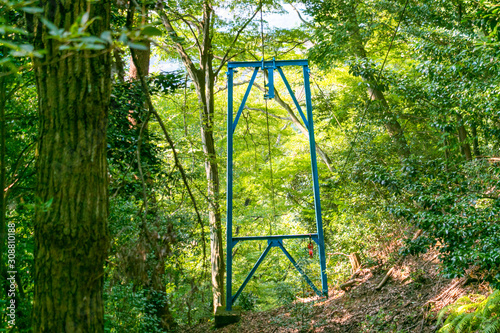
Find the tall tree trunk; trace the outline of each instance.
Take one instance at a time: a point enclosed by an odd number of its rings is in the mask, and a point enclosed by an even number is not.
[[[201,130],[202,142],[205,158],[205,168],[208,188],[207,192],[209,200],[209,223],[210,229],[211,263],[214,311],[220,306],[225,305],[224,288],[224,282],[225,266],[223,246],[223,238],[220,205],[220,186],[218,164],[213,133],[215,108],[214,95],[215,74],[212,66],[213,55],[211,29],[213,24],[212,19],[212,7],[208,0],[204,2],[203,9],[203,29],[202,50],[199,75],[200,91]]]
[[[103,284],[104,264],[109,243],[107,226],[108,208],[108,180],[106,154],[106,132],[110,91],[110,54],[102,51],[59,51],[60,43],[51,37],[46,27],[39,23],[35,32],[36,47],[47,50],[45,59],[35,59],[35,72],[39,101],[39,136],[36,165],[37,173],[35,220],[35,246],[33,324],[33,332],[104,332]],[[60,28],[69,29],[79,18],[86,8],[90,6],[90,18],[99,16],[87,30],[98,37],[103,31],[109,30],[110,16],[110,2],[106,0],[91,3],[80,1],[41,1],[47,19]]]
[[[150,270],[151,275],[144,287],[149,288],[148,303],[148,307],[147,311],[149,315],[156,316],[159,321],[160,328],[164,331],[168,331],[177,326],[169,308],[167,297],[165,279],[166,261],[171,252],[170,244],[173,238],[173,228],[171,224],[168,225],[166,233],[159,235],[158,231],[164,229],[157,220],[153,226],[145,225],[141,231],[142,235],[146,240],[150,254],[154,259],[148,259],[147,266],[154,265]]]
[[[145,76],[149,75],[149,67],[151,50],[150,49],[150,42],[147,40],[141,43],[146,46],[148,50],[134,50],[134,54],[136,55],[136,61],[138,62],[137,66],[141,67],[140,68],[140,73]],[[131,57],[130,59],[129,76],[129,80],[134,81],[139,80],[139,76],[138,71],[136,64]]]
[[[458,134],[461,145],[461,150],[465,157],[467,161],[473,160],[472,159],[472,154],[471,150],[470,145],[467,141],[467,136],[468,138],[467,132],[464,126],[462,116],[458,113],[456,114],[458,129]]]
[[[376,88],[377,82],[373,82],[372,78],[365,76],[361,76],[363,80],[369,82],[368,93],[372,101],[379,101],[381,108],[381,114],[384,119],[386,119],[384,125],[389,135],[397,147],[399,158],[407,158],[410,154],[410,149],[404,136],[404,132],[395,114],[391,112],[388,104],[382,91]],[[347,6],[346,17],[350,24],[350,28],[352,28],[351,41],[353,54],[360,58],[360,59],[367,60],[368,58],[363,39],[360,33],[355,8],[351,6]]]
[[[199,52],[199,70],[196,66],[182,43],[169,18],[163,10],[158,12],[175,48],[182,60],[190,77],[193,81],[197,93],[200,111],[201,131],[202,144],[205,157],[205,167],[207,182],[207,190],[209,201],[208,205],[210,230],[211,250],[211,267],[214,311],[220,306],[225,305],[224,288],[224,277],[225,271],[220,204],[220,185],[216,149],[213,135],[214,121],[214,88],[215,76],[212,64],[213,59],[212,38],[211,34],[213,29],[212,14],[212,8],[208,0],[203,2],[203,11],[201,24],[202,30],[197,44]]]
[[[205,168],[208,188],[207,190],[209,201],[209,218],[210,232],[211,264],[214,310],[219,306],[224,305],[224,277],[225,267],[223,251],[223,238],[220,205],[220,186],[218,165],[214,139],[213,135],[214,101],[214,79],[211,67],[211,60],[207,64],[210,68],[206,69],[206,76],[204,92],[201,97],[201,109],[200,116],[202,125],[201,132],[203,149],[205,156]]]

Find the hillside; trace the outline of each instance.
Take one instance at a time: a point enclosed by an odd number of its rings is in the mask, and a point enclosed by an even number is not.
[[[328,299],[311,298],[298,300],[292,304],[269,311],[244,313],[241,322],[214,330],[210,323],[182,330],[186,332],[246,333],[265,332],[269,333],[328,332],[436,332],[436,316],[442,308],[468,293],[486,293],[489,288],[485,285],[479,285],[470,278],[452,279],[445,279],[438,274],[438,264],[437,253],[432,251],[419,257],[409,256],[392,265],[388,262],[381,265],[359,270],[349,282],[353,282],[352,288],[343,286],[345,291],[337,287],[330,292]],[[377,291],[377,287],[392,267],[394,267],[385,285]]]

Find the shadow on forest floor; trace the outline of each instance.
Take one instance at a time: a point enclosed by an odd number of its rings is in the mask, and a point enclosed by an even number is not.
[[[437,315],[441,309],[465,294],[474,293],[487,293],[489,288],[484,284],[471,283],[471,278],[445,279],[438,274],[438,261],[436,252],[431,251],[418,257],[409,256],[395,265],[386,284],[377,291],[377,287],[391,267],[386,264],[359,270],[351,280],[353,284],[351,288],[344,291],[337,288],[330,292],[328,299],[314,298],[299,300],[289,305],[272,310],[260,312],[244,312],[240,322],[218,329],[213,329],[210,323],[189,328],[183,328],[182,332],[203,333],[207,332],[224,333],[257,333],[348,332],[373,332],[422,333],[435,332]]]

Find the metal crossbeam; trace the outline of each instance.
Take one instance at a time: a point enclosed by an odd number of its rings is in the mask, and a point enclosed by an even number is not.
[[[240,241],[253,240],[274,240],[291,239],[310,238],[316,242],[317,242],[318,238],[318,233],[313,233],[315,234],[308,234],[286,235],[281,235],[259,236],[249,236],[237,237],[233,237],[233,245]]]
[[[314,134],[311,96],[308,64],[308,60],[276,60],[270,61],[238,62],[228,62],[228,81],[227,149],[227,192],[226,237],[227,241],[226,248],[227,263],[226,268],[227,273],[226,280],[226,310],[231,311],[232,306],[273,246],[281,249],[281,250],[316,293],[321,296],[328,296],[328,289],[326,271],[326,261],[320,200],[319,186]],[[288,235],[253,236],[233,237],[232,231],[233,215],[233,137],[239,120],[256,77],[259,70],[268,70],[268,93],[264,98],[274,98],[274,69],[278,71],[308,131],[311,160],[316,226],[316,232],[310,234]],[[268,240],[268,245],[255,264],[234,296],[232,294],[232,258],[231,254],[234,247],[239,241],[255,241],[258,240]],[[317,243],[321,272],[321,291],[316,287],[283,245],[283,239],[299,239],[301,238],[310,238]],[[303,112],[281,68],[285,66],[302,66],[303,72],[306,103],[306,116]],[[233,78],[235,69],[241,67],[254,68],[252,76],[235,118],[233,121]]]

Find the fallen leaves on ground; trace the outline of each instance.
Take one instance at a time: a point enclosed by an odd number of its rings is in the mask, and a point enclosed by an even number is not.
[[[355,276],[356,281],[346,290],[331,290],[328,299],[311,298],[298,300],[292,304],[272,310],[260,312],[244,312],[239,322],[219,329],[213,329],[209,323],[189,328],[184,328],[182,332],[203,333],[207,332],[222,333],[288,333],[371,332],[424,333],[435,332],[437,314],[442,308],[468,293],[487,293],[488,289],[486,285],[471,284],[467,278],[455,279],[445,279],[438,274],[438,264],[437,253],[432,251],[419,257],[409,256],[392,265],[388,264],[362,269]],[[380,290],[376,289],[386,274],[393,267],[387,283]]]

